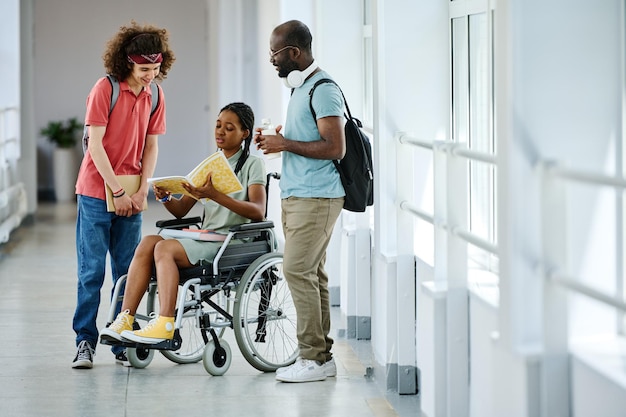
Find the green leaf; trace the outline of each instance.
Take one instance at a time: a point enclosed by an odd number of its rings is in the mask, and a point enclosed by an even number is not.
[[[40,134],[47,137],[50,142],[61,148],[70,148],[75,146],[79,140],[78,135],[83,127],[74,116],[66,121],[50,121],[46,127],[41,129]]]

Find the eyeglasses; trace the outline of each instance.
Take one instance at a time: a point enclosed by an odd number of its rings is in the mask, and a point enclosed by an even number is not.
[[[270,59],[274,57],[274,56],[287,49],[291,48],[298,49],[298,47],[292,46],[286,46],[274,52],[270,49],[269,54]]]

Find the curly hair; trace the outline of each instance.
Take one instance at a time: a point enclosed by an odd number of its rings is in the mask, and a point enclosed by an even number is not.
[[[235,173],[239,172],[250,154],[250,145],[253,137],[254,121],[255,117],[253,111],[247,104],[240,102],[233,102],[223,107],[219,112],[230,111],[234,113],[238,116],[242,128],[248,130],[248,136],[244,140],[243,152],[238,161],[235,169]]]
[[[130,24],[125,26],[121,26],[117,34],[107,42],[106,48],[103,56],[104,66],[107,73],[112,75],[119,80],[125,80],[132,72],[133,64],[127,60],[128,55],[162,53],[162,60],[159,74],[155,77],[159,80],[165,79],[173,63],[176,59],[169,45],[169,34],[167,30],[150,24],[140,25],[135,21],[131,20]]]

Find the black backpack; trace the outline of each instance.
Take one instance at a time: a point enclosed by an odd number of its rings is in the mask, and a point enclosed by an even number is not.
[[[316,114],[312,105],[312,99],[314,91],[321,83],[334,83],[340,91],[343,97],[347,114],[345,114],[346,122],[344,128],[346,143],[346,152],[344,158],[339,161],[333,161],[338,171],[346,194],[343,208],[349,211],[358,212],[364,212],[368,206],[373,205],[373,171],[371,145],[368,137],[361,129],[363,124],[357,119],[352,117],[345,97],[341,89],[336,82],[327,78],[316,81],[309,93],[309,106],[314,119],[316,120]]]
[[[109,115],[110,115],[114,107],[119,96],[119,82],[116,78],[109,74],[107,74],[107,78],[111,84],[112,88]],[[153,82],[149,85],[151,86],[152,98],[151,110],[150,117],[154,113],[158,105],[160,97],[159,95],[158,86]],[[85,124],[82,138],[83,152],[85,153],[87,149],[88,145],[89,135],[89,125]],[[156,97],[156,100],[153,98]]]

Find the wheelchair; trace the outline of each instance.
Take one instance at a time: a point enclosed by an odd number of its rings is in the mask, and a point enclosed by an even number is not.
[[[146,345],[129,341],[116,342],[100,339],[102,344],[120,344],[125,347],[130,364],[136,368],[144,368],[150,364],[157,349],[168,359],[179,364],[195,363],[202,360],[205,370],[213,376],[223,375],[232,363],[232,350],[223,336],[227,328],[233,329],[235,338],[240,351],[250,365],[262,372],[272,372],[295,361],[298,351],[296,332],[296,310],[285,278],[282,271],[282,253],[276,251],[273,221],[260,221],[233,226],[212,262],[181,269],[175,315],[175,330],[173,339],[154,344]],[[153,273],[147,292],[145,315],[136,311],[134,329],[139,329],[139,321],[150,321],[158,310],[157,283]],[[160,220],[156,225],[159,230],[195,227],[199,228],[202,222],[200,217],[182,219]],[[123,290],[127,276],[119,277],[114,289],[106,327],[115,320],[116,306],[123,297]],[[281,178],[279,173],[269,173],[266,189],[269,190],[270,178]],[[234,239],[243,239],[244,243],[228,245]]]

